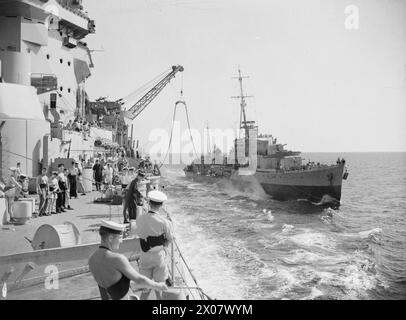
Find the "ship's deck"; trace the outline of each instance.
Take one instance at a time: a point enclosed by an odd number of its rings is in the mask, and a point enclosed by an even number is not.
[[[122,205],[115,206],[104,204],[96,204],[92,202],[101,196],[100,192],[93,191],[85,196],[81,196],[77,199],[70,199],[70,206],[75,209],[61,214],[45,217],[32,218],[26,225],[5,225],[1,227],[0,238],[0,256],[8,255],[32,251],[31,244],[24,238],[33,239],[36,231],[42,224],[60,225],[67,221],[73,223],[79,230],[82,244],[89,243],[99,242],[98,228],[101,220],[112,220],[116,222],[122,223]],[[38,196],[29,196],[36,198]]]
[[[6,225],[1,227],[0,240],[2,244],[0,247],[0,256],[5,256],[34,251],[25,237],[32,240],[37,229],[43,224],[60,225],[67,221],[73,223],[79,230],[82,244],[97,243],[100,241],[98,230],[101,220],[112,220],[118,222],[122,222],[122,205],[114,206],[107,204],[96,204],[92,202],[102,194],[95,191],[84,196],[81,196],[77,199],[70,199],[70,206],[75,209],[61,214],[45,217],[32,218],[26,225]],[[59,290],[46,290],[43,284],[22,289],[14,290],[9,292],[7,298],[15,300],[68,300],[73,299],[77,300],[96,299],[100,298],[99,290],[93,278],[90,273],[83,274],[59,280]],[[79,261],[71,265],[76,268],[81,267],[87,262],[83,261]],[[138,267],[134,261],[133,266]],[[31,278],[29,273],[26,278]]]
[[[18,300],[79,300],[100,299],[100,294],[96,282],[88,271],[87,264],[88,254],[97,248],[100,238],[98,232],[101,220],[110,220],[122,223],[122,205],[112,205],[104,203],[96,204],[93,201],[101,196],[100,192],[95,191],[78,199],[71,199],[70,204],[75,210],[48,217],[33,218],[25,226],[9,225],[3,226],[0,235],[0,257],[5,265],[0,265],[3,274],[10,265],[10,259],[15,262],[15,273],[19,274],[27,261],[45,260],[55,261],[51,263],[62,269],[58,271],[66,274],[58,280],[59,290],[53,290],[46,289],[44,283],[35,280],[46,278],[46,274],[41,273],[44,266],[35,266],[23,280],[28,284],[21,287],[10,281],[7,299]],[[81,246],[63,249],[53,249],[41,251],[41,259],[35,259],[26,253],[36,253],[25,238],[32,239],[37,229],[43,224],[60,225],[67,221],[73,223],[78,229],[82,239]],[[136,261],[138,247],[136,238],[128,238],[119,248],[125,251],[134,268],[138,271],[138,265]],[[175,259],[177,267],[174,276],[175,286],[184,286],[188,280],[187,275],[183,273],[184,267],[175,248]],[[133,294],[140,296],[141,291],[132,284]],[[156,299],[153,290],[148,299]],[[73,260],[71,260],[73,253],[76,253]],[[53,252],[62,250],[62,253]],[[190,287],[189,292],[194,289]],[[13,279],[17,276],[13,274]],[[34,285],[30,284],[32,280]]]

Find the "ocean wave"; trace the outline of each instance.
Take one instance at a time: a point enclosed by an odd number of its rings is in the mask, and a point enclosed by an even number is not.
[[[258,182],[254,181],[245,181],[243,182],[226,179],[222,179],[215,184],[218,189],[225,193],[232,198],[235,197],[242,197],[247,198],[253,200],[266,200],[270,198],[264,191],[262,187]]]
[[[368,239],[374,242],[375,243],[380,243],[381,238],[382,234],[382,229],[380,228],[376,228],[365,231],[359,232],[358,231],[359,236],[363,239]]]
[[[282,231],[283,233],[287,233],[291,231],[295,228],[293,225],[285,224],[282,227]]]

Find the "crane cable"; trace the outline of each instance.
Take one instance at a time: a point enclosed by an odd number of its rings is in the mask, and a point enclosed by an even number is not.
[[[198,157],[193,139],[193,137],[191,131],[190,123],[187,106],[185,101],[184,100],[180,100],[175,103],[172,125],[170,137],[168,148],[166,152],[165,156],[159,168],[162,168],[166,160],[172,145],[173,133],[176,116],[177,106],[180,104],[184,105],[185,109],[188,126],[188,128],[192,144],[194,152],[196,157]],[[181,91],[181,99],[183,95],[183,88]]]
[[[139,88],[132,92],[128,95],[126,97],[122,98],[123,105],[128,104],[129,104],[134,101],[137,97],[143,93],[154,83],[156,83],[157,80],[163,78],[170,70],[170,68],[168,68],[160,74],[143,85]],[[131,109],[131,107],[127,108],[130,109]]]

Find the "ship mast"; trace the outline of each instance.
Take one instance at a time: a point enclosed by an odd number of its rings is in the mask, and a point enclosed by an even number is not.
[[[209,123],[207,122],[207,149],[209,159],[211,159],[211,138],[209,128]]]
[[[243,85],[243,79],[246,79],[250,77],[246,76],[242,76],[241,71],[239,66],[238,73],[238,77],[233,77],[233,79],[238,79],[240,87],[240,95],[238,96],[234,96],[231,98],[240,99],[240,128],[238,129],[244,129],[245,134],[246,148],[246,155],[248,155],[248,149],[249,133],[249,129],[253,127],[253,123],[254,125],[256,123],[252,121],[247,121],[246,114],[246,98],[251,98],[254,96],[248,96],[244,94]]]

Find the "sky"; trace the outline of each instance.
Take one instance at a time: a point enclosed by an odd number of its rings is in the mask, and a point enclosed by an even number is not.
[[[88,36],[86,40],[91,50],[102,50],[93,52],[95,67],[86,85],[91,100],[105,95],[112,99],[119,99],[127,96],[173,65],[180,64],[186,69],[174,79],[134,122],[134,135],[147,151],[154,145],[154,133],[164,130],[169,137],[175,102],[179,100],[181,88],[188,109],[191,126],[197,132],[193,135],[195,141],[207,125],[213,130],[234,130],[238,127],[240,112],[239,101],[230,98],[239,94],[239,83],[234,79],[240,67],[243,74],[250,77],[244,80],[245,93],[255,97],[247,99],[248,119],[257,121],[259,132],[272,134],[289,149],[305,152],[345,152],[406,151],[406,1],[399,0],[151,0],[84,0],[85,9],[96,22],[96,34]],[[188,140],[187,123],[184,110],[179,109],[176,118],[184,139],[180,142],[183,146]]]

